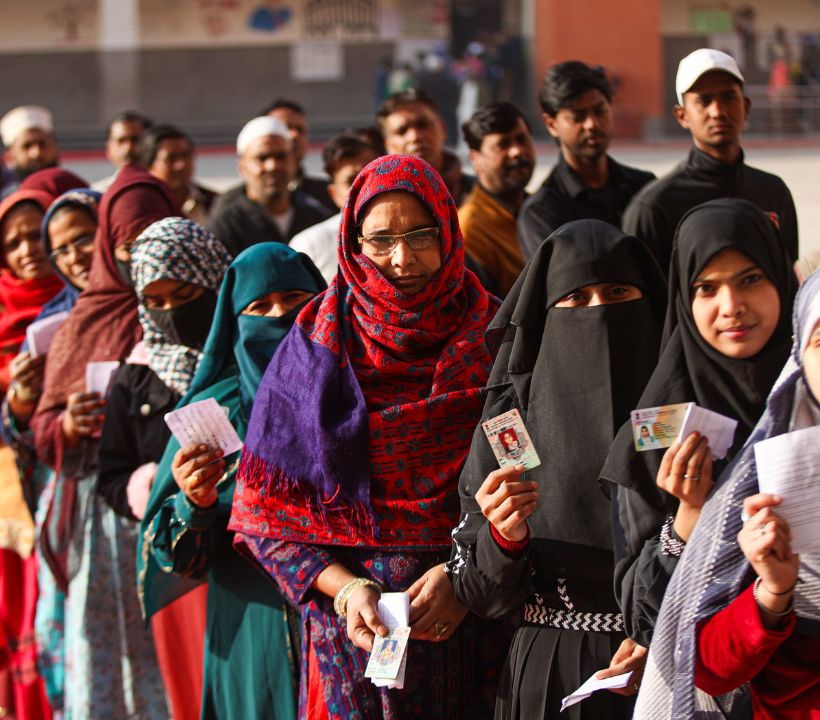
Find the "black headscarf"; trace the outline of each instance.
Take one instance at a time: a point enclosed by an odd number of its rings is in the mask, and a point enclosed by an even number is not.
[[[725,198],[708,202],[693,208],[682,217],[676,233],[670,266],[668,310],[664,330],[664,347],[658,365],[636,407],[643,408],[693,401],[701,406],[738,420],[734,441],[726,460],[714,466],[714,478],[743,444],[762,414],[768,394],[789,354],[791,342],[791,311],[797,287],[796,278],[776,227],[768,215],[746,200]],[[776,288],[780,299],[780,316],[774,333],[762,350],[752,358],[738,359],[727,357],[710,346],[698,332],[692,312],[691,285],[713,256],[726,249],[736,249],[757,264]],[[658,510],[671,512],[677,508],[677,501],[656,487],[656,477],[663,451],[655,450],[638,453],[634,448],[631,426],[627,422],[619,432],[602,474],[605,479],[641,493]]]
[[[746,200],[725,198],[705,203],[690,210],[678,223],[670,266],[669,299],[664,334],[664,347],[657,367],[635,408],[645,408],[691,401],[739,421],[727,458],[713,463],[713,476],[715,480],[744,443],[764,410],[767,396],[790,352],[790,318],[797,282],[774,222],[761,210]],[[655,485],[664,450],[635,451],[631,425],[627,421],[618,433],[600,476],[605,483],[613,483],[617,488],[613,496],[615,566],[615,588],[630,637],[648,645],[665,588],[675,564],[655,547],[667,516],[677,513],[678,500]],[[746,359],[732,359],[713,349],[698,332],[691,309],[691,285],[711,259],[722,250],[736,249],[758,265],[775,287],[780,299],[780,318],[771,338],[756,356]]]
[[[598,475],[616,431],[631,410],[656,364],[666,293],[662,272],[642,243],[606,223],[594,219],[571,222],[554,231],[531,258],[488,329],[488,344],[497,350],[482,421],[514,408],[519,409],[543,464],[527,473],[527,479],[539,482],[539,505],[529,520],[534,553],[541,571],[551,576],[568,575],[611,579],[611,533],[608,501],[598,483]],[[577,308],[554,308],[556,301],[582,286],[610,282],[628,283],[641,288],[643,298],[618,304]],[[488,474],[499,466],[479,425],[461,480],[462,497],[473,497]],[[589,561],[578,563],[579,554]]]

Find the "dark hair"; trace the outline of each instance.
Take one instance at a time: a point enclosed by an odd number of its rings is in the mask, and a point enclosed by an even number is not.
[[[109,133],[113,125],[117,123],[123,123],[140,122],[144,131],[153,126],[153,123],[151,119],[139,112],[131,110],[125,110],[120,112],[112,118],[108,125]]]
[[[515,127],[519,119],[523,120],[528,129],[531,133],[531,128],[526,118],[518,107],[509,102],[501,101],[492,103],[476,111],[469,120],[461,125],[462,134],[469,148],[473,150],[480,150],[483,139],[487,135],[495,133],[510,133]]]
[[[372,150],[376,155],[378,151],[366,137],[355,131],[347,130],[332,137],[324,147],[322,154],[325,172],[331,178],[343,161],[355,157],[368,150]]]
[[[548,70],[539,94],[539,102],[543,111],[547,114],[554,117],[561,109],[566,108],[575,100],[587,91],[598,89],[610,103],[612,96],[612,89],[603,66],[598,66],[593,68],[580,61],[567,61],[553,66]]]
[[[383,124],[388,116],[398,111],[407,105],[417,103],[422,104],[428,107],[437,114],[439,114],[438,108],[435,102],[429,95],[419,88],[410,88],[410,89],[396,93],[388,97],[381,105],[376,114],[376,118],[383,132]]]
[[[368,126],[362,126],[353,129],[353,133],[362,137],[371,145],[379,157],[386,154],[386,149],[384,145],[384,141],[380,129],[374,125],[370,125]]]
[[[282,109],[290,110],[303,116],[307,116],[304,109],[298,102],[285,98],[280,97],[275,99],[264,108],[259,115],[263,116],[267,115],[275,110]]]
[[[161,143],[170,139],[182,139],[187,141],[193,150],[194,143],[191,137],[186,133],[177,127],[167,124],[161,124],[150,128],[143,134],[140,140],[139,151],[140,164],[145,168],[149,168],[155,160],[160,148]]]

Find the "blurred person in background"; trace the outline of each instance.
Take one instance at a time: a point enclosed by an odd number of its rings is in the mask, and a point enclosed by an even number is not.
[[[291,180],[290,189],[293,193],[299,189],[332,211],[337,208],[328,192],[326,179],[306,175],[302,164],[309,149],[310,142],[309,133],[309,123],[303,107],[295,101],[283,98],[278,98],[268,105],[261,114],[279,119],[287,126],[293,145],[297,168],[295,177]]]
[[[467,252],[482,266],[492,278],[500,296],[506,296],[524,265],[517,239],[517,216],[526,197],[526,187],[533,173],[536,155],[529,124],[520,110],[509,102],[497,102],[477,111],[461,128],[470,152],[470,159],[477,176],[477,181],[459,209],[459,218]]]
[[[237,140],[238,167],[245,184],[224,194],[216,206],[209,227],[234,257],[247,248],[260,242],[281,242],[286,244],[299,232],[326,219],[332,213],[301,191],[292,192],[289,187],[297,171],[296,155],[291,135],[285,123],[274,117],[260,116],[248,122],[239,133]]]
[[[561,150],[559,160],[542,185],[529,199],[521,210],[518,232],[519,243],[524,259],[529,259],[541,243],[556,229],[567,222],[579,219],[599,219],[620,228],[623,213],[633,196],[655,176],[651,173],[617,163],[608,153],[613,131],[612,89],[603,67],[594,68],[578,61],[567,61],[553,66],[548,70],[539,95],[545,126]]]
[[[115,167],[115,172],[94,183],[92,188],[100,192],[105,192],[113,181],[117,171],[123,166],[139,164],[139,145],[140,139],[144,132],[152,126],[152,121],[140,113],[130,110],[126,110],[117,114],[109,124],[105,150],[106,159]]]
[[[387,154],[408,154],[424,159],[438,171],[458,206],[471,188],[475,179],[462,173],[461,162],[455,154],[445,149],[446,129],[444,122],[433,99],[421,89],[412,89],[391,96],[377,112],[377,121],[382,133]]]
[[[327,190],[340,211],[344,207],[350,188],[361,169],[380,154],[367,138],[353,131],[347,131],[337,135],[330,140],[323,150],[324,171],[332,178]],[[338,265],[337,250],[337,240],[341,219],[341,211],[326,220],[303,231],[294,237],[290,244],[294,250],[305,253],[315,264],[328,284],[336,273]]]
[[[165,124],[152,127],[143,134],[138,148],[140,164],[150,173],[167,184],[185,217],[203,226],[209,219],[218,194],[194,181],[195,163],[195,146],[190,136],[175,126]]]
[[[59,149],[54,135],[53,116],[47,108],[34,105],[17,106],[5,114],[0,120],[0,138],[5,149],[4,162],[7,169],[0,192],[0,199],[14,191],[27,176],[38,170],[59,165]]]

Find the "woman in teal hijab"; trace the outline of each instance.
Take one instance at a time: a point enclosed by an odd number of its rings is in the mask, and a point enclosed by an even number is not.
[[[290,638],[287,606],[272,581],[232,549],[233,534],[228,531],[239,453],[222,459],[219,452],[201,445],[182,448],[172,436],[160,463],[142,524],[138,562],[138,590],[146,618],[205,580],[208,590],[202,717],[229,720],[251,718],[295,718],[298,682],[293,655],[301,646]],[[192,384],[179,407],[211,397],[224,407],[240,437],[244,438],[255,392],[271,357],[307,301],[327,286],[309,258],[280,243],[262,243],[243,251],[228,268],[220,291],[213,324]]]

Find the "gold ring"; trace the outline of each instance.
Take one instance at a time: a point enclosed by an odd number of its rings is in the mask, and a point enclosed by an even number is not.
[[[436,629],[435,638],[440,639],[445,635],[449,628],[449,623],[435,623],[435,631]]]
[[[639,690],[639,685],[637,682],[633,682],[632,684],[635,691],[636,692],[640,691]]]

